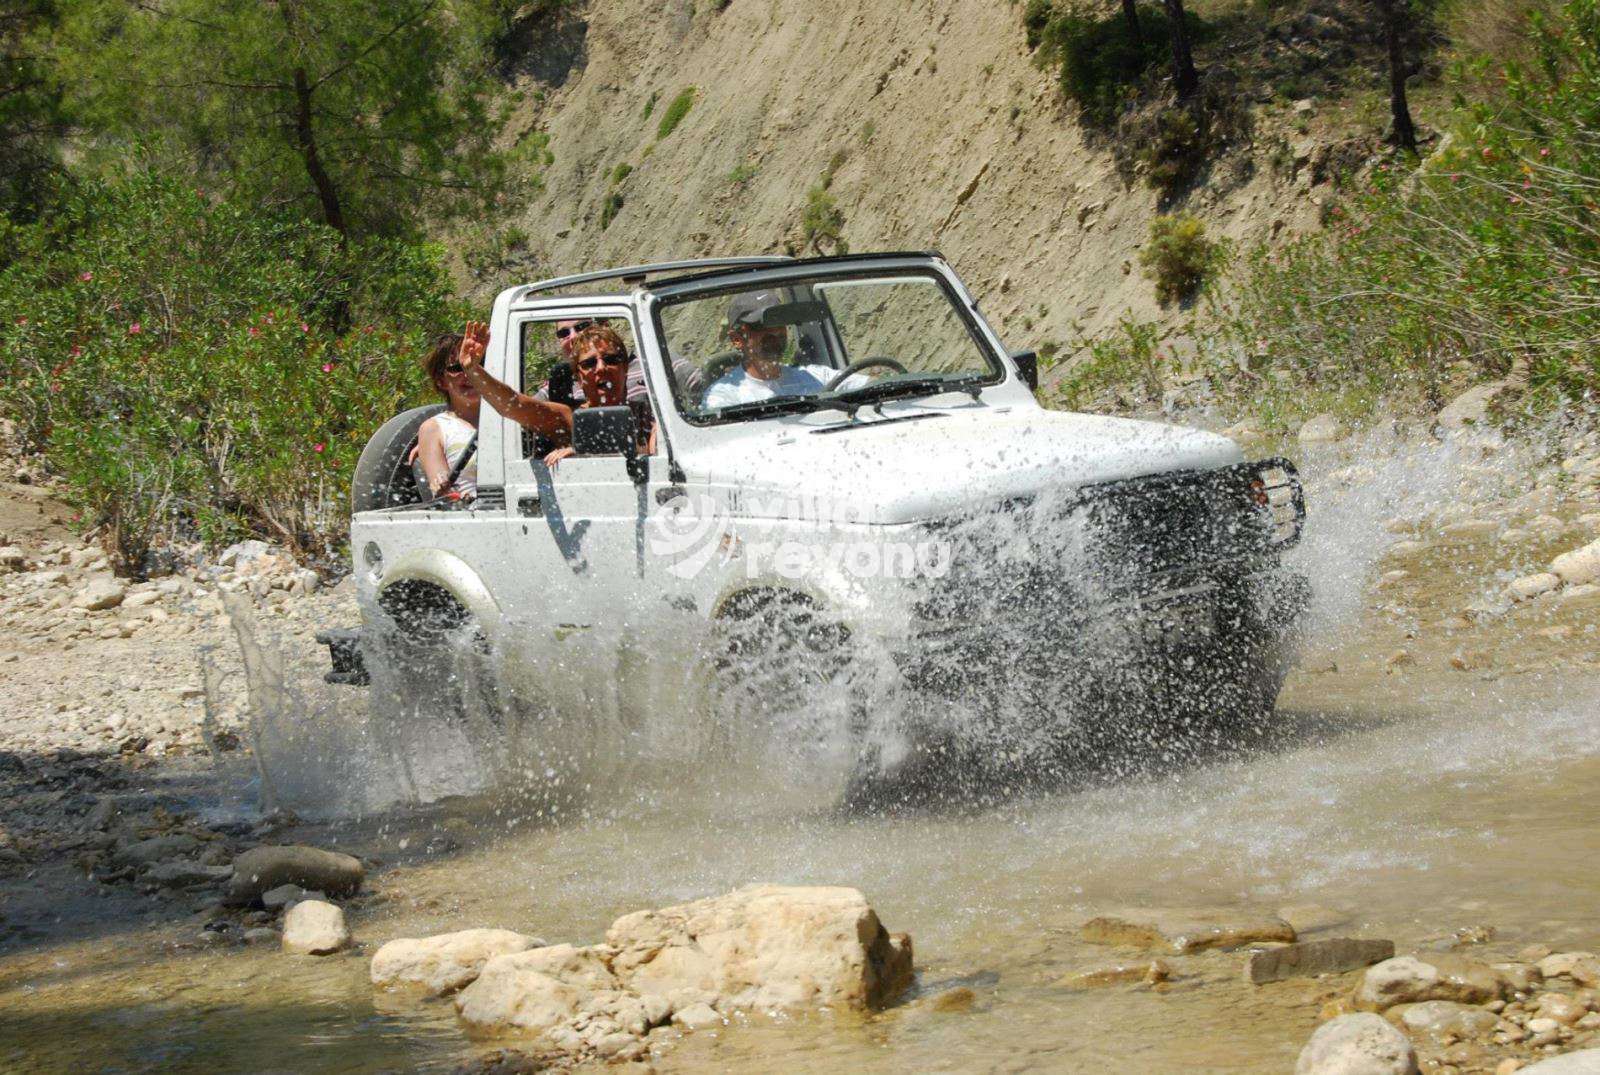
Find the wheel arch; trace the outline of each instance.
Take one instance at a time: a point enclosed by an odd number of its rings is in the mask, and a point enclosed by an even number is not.
[[[500,625],[501,615],[498,605],[479,575],[457,555],[437,549],[415,549],[403,554],[385,571],[376,593],[378,605],[390,614],[397,603],[404,605],[420,603],[424,606],[441,601],[451,602],[472,619],[486,632],[496,632]]]

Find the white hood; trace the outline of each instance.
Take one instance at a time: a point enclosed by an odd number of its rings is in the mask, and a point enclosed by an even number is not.
[[[1128,419],[1042,410],[1034,407],[944,407],[888,405],[883,419],[868,410],[850,427],[836,411],[747,424],[736,435],[681,460],[692,484],[705,483],[735,496],[734,515],[772,518],[786,513],[779,505],[797,498],[839,512],[887,524],[933,519],[1010,497],[1165,472],[1212,469],[1242,461],[1240,449],[1228,438],[1196,429]]]

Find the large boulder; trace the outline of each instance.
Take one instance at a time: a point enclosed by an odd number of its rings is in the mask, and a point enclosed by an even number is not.
[[[233,863],[234,872],[225,898],[230,905],[243,906],[257,902],[264,892],[286,884],[292,884],[335,897],[346,897],[357,893],[364,878],[364,868],[359,860],[350,855],[299,845],[256,847],[238,856]]]
[[[1549,567],[1550,572],[1560,577],[1561,581],[1569,585],[1590,584],[1600,580],[1600,539],[1589,544],[1555,557]]]
[[[813,1005],[859,1009],[883,1006],[894,999],[911,981],[912,956],[909,936],[888,934],[860,891],[851,888],[755,885],[721,896],[619,918],[608,931],[607,943],[618,951],[612,965],[620,981],[640,994],[668,995],[685,988],[718,994],[728,1005],[763,1009]]]
[[[1080,930],[1081,939],[1091,943],[1159,950],[1180,954],[1211,948],[1235,948],[1263,942],[1295,942],[1295,930],[1280,918],[1255,912],[1213,908],[1146,908],[1101,914],[1084,923]]]
[[[1504,990],[1504,981],[1491,967],[1452,954],[1430,954],[1426,956],[1407,956],[1390,959],[1369,968],[1358,985],[1353,998],[1356,1007],[1366,1011],[1383,1011],[1396,1005],[1441,1000],[1480,1005],[1499,998]]]
[[[534,948],[494,957],[485,962],[475,980],[456,995],[455,1005],[462,1020],[477,1030],[491,1033],[520,1030],[536,1033],[554,1029],[572,1018],[595,994],[619,992],[620,986],[606,959],[611,954],[602,946],[578,947],[565,944]]]
[[[385,943],[372,958],[370,977],[375,986],[417,986],[429,996],[439,996],[461,989],[475,980],[490,959],[544,945],[542,940],[504,929],[471,929],[425,938],[401,938]]]
[[[1414,1075],[1418,1070],[1415,1053],[1407,1036],[1378,1015],[1363,1013],[1337,1017],[1326,1023],[1313,1034],[1300,1054],[1295,1069],[1295,1075]]]
[[[295,905],[285,914],[281,946],[286,951],[297,954],[324,955],[339,951],[350,943],[350,936],[342,910],[334,904],[308,899]]]

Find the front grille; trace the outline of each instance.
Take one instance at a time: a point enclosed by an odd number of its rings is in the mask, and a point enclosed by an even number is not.
[[[1095,608],[1154,600],[1243,568],[1296,541],[1304,511],[1298,480],[1287,461],[1277,460],[1209,470],[1150,476],[1086,486],[1054,499],[1047,495],[1013,499],[989,511],[935,525],[934,532],[951,544],[951,571],[943,578],[932,581],[916,612],[926,621],[980,623],[991,617],[1052,621],[1089,616]]]

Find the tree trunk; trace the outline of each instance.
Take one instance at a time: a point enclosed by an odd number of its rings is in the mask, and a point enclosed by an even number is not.
[[[1143,45],[1144,39],[1136,8],[1136,0],[1122,0],[1122,7],[1126,23],[1127,23],[1131,39],[1136,45]]]
[[[1403,37],[1406,0],[1377,0],[1383,15],[1388,59],[1392,119],[1392,138],[1394,143],[1414,154],[1417,152],[1416,131],[1409,109],[1405,86],[1407,70],[1403,47]]]
[[[1169,24],[1171,38],[1174,85],[1178,100],[1186,100],[1198,90],[1198,78],[1193,62],[1182,0],[1162,0]]]
[[[320,203],[325,222],[343,237],[349,237],[335,185],[321,163],[312,123],[311,96],[312,92],[305,69],[298,66],[294,72],[294,87],[296,100],[295,121],[295,134],[298,147]]]

